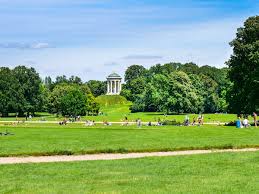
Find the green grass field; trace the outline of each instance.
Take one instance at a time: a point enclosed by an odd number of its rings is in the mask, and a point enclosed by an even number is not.
[[[75,154],[96,153],[105,152],[109,153],[116,152],[139,152],[164,151],[198,149],[223,148],[230,148],[235,147],[239,148],[246,147],[259,147],[259,130],[253,127],[246,129],[236,129],[235,127],[215,126],[206,125],[201,127],[195,126],[186,127],[182,126],[154,126],[150,127],[146,126],[139,128],[134,125],[130,126],[119,126],[121,125],[105,126],[99,125],[92,127],[87,127],[82,124],[69,124],[66,126],[60,126],[57,124],[25,124],[14,126],[6,126],[1,123],[0,132],[7,130],[15,134],[12,136],[0,136],[0,156],[21,155],[45,155],[68,154]]]
[[[123,121],[127,117],[129,121],[136,121],[139,117],[143,121],[149,122],[150,121],[154,122],[159,120],[175,120],[179,122],[183,122],[186,114],[176,115],[164,115],[164,113],[156,112],[147,112],[131,113],[130,110],[131,102],[127,101],[124,97],[120,96],[100,96],[96,98],[97,102],[101,105],[100,111],[102,114],[98,116],[86,116],[82,117],[82,121],[87,120],[94,120],[100,122],[107,121],[112,122],[116,122]],[[236,114],[204,114],[204,122],[211,122],[209,123],[218,122],[224,122],[224,123],[236,120]],[[32,118],[32,121],[38,121],[42,120],[51,121],[60,121],[65,118],[61,116],[57,117],[56,115],[45,113],[36,113],[36,117]],[[0,121],[16,121],[15,113],[9,115],[11,117],[3,118],[0,117]],[[197,120],[198,114],[189,114],[191,122],[195,116]],[[23,117],[21,118],[17,118],[17,120],[22,121],[26,119]]]
[[[81,121],[90,120],[101,122],[105,121],[116,122],[122,121],[127,117],[129,121],[137,121],[135,120],[139,118],[143,121],[147,121],[146,122],[150,121],[154,122],[159,120],[157,119],[164,120],[175,120],[181,122],[183,122],[186,114],[178,115],[166,115],[166,117],[163,113],[155,112],[149,112],[131,113],[129,109],[129,105],[113,105],[111,106],[102,107],[101,109],[102,115],[94,116],[86,116],[82,117]],[[236,115],[234,114],[204,114],[204,122],[208,122],[212,123],[221,122],[225,123],[236,120]],[[42,119],[48,121],[60,121],[64,119],[64,117],[60,116],[58,117],[55,115],[50,114],[46,113],[37,113],[36,117],[32,118],[32,121],[41,121]],[[11,117],[0,117],[0,121],[15,121],[17,117],[11,115]],[[198,114],[188,114],[192,122],[193,117],[198,117]],[[26,119],[23,117],[19,117],[17,120],[22,121]],[[252,121],[251,117],[249,121]]]
[[[131,193],[208,193],[247,193],[251,194],[259,192],[259,152],[250,153],[228,153],[170,157],[160,157],[111,161],[95,161],[64,163],[32,164],[6,165],[1,165],[0,175],[1,179],[0,184],[0,193]]]

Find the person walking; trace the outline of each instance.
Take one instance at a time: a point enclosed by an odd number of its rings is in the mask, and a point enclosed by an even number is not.
[[[257,115],[254,111],[253,113],[253,117],[255,126],[257,129]]]

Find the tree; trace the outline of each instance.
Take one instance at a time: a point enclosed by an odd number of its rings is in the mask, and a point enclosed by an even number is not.
[[[179,66],[179,70],[180,70],[188,74],[198,74],[200,70],[199,69],[199,68],[195,63],[191,62],[189,63],[187,63],[183,65]]]
[[[125,73],[125,81],[126,83],[131,81],[132,80],[142,76],[146,76],[144,75],[148,72],[147,71],[143,66],[139,65],[133,65],[129,67],[128,67]]]
[[[18,66],[13,69],[13,74],[14,76],[17,80],[19,84],[19,91],[21,91],[20,98],[15,102],[17,103],[16,110],[19,114],[19,115],[23,115],[25,112],[29,113],[27,112],[35,113],[36,111],[40,111],[43,105],[43,99],[41,93],[41,80],[39,76],[39,75],[34,68],[28,68],[24,66]]]
[[[95,80],[91,80],[87,82],[87,84],[90,89],[92,93],[95,97],[106,94],[107,90],[107,82]]]
[[[49,89],[49,90],[53,89],[52,86],[53,88],[53,83],[51,78],[52,77],[49,76],[45,77],[44,82],[45,87]]]
[[[141,94],[145,90],[146,84],[146,79],[144,77],[140,76],[140,77],[134,79],[130,81],[122,88],[121,95],[128,99],[127,100],[131,101],[135,101],[137,95]]]
[[[197,113],[201,111],[202,100],[198,93],[196,89],[192,84],[191,80],[187,74],[181,71],[177,71],[170,74],[169,81],[170,91],[170,96],[168,100],[167,107],[167,111],[181,113],[185,112],[190,113]]]
[[[159,64],[155,64],[157,65],[150,67],[149,72],[148,70],[149,75],[159,74],[168,75],[179,68],[182,65],[179,63],[167,63],[163,65]]]
[[[52,85],[51,90],[57,85],[62,83],[73,84],[81,85],[83,84],[81,78],[77,77],[78,76],[73,76],[73,75],[69,78],[68,78],[64,75],[60,76],[58,76],[57,75],[56,80]]]
[[[71,115],[73,116],[84,115],[86,114],[86,110],[87,98],[85,94],[78,88],[80,87],[68,87],[64,94],[60,98],[60,111],[62,115]]]
[[[51,113],[62,114],[63,116],[68,115],[74,115],[72,116],[91,114],[97,114],[99,110],[99,105],[95,102],[95,98],[94,97],[91,93],[89,88],[85,85],[69,84],[63,83],[55,86],[55,87],[51,93],[49,99],[49,112]]]
[[[8,116],[8,113],[12,112],[16,112],[18,110],[18,106],[19,100],[23,98],[22,90],[20,87],[20,85],[13,72],[13,71],[6,67],[1,67],[0,70],[0,113],[4,116]]]
[[[68,82],[72,84],[76,84],[81,85],[82,83],[82,81],[80,77],[76,76],[71,76],[68,81]]]
[[[168,76],[160,74],[156,74],[152,77],[150,82],[147,85],[143,94],[137,96],[136,100],[133,105],[131,109],[133,112],[140,111],[160,111],[168,113],[174,113],[193,112],[197,113],[201,110],[202,100],[198,94],[190,79],[186,73],[179,71],[174,71]]]
[[[232,112],[241,113],[250,113],[254,111],[259,111],[259,54],[259,16],[249,17],[244,23],[244,26],[237,30],[236,37],[230,44],[233,49],[233,53],[227,63],[230,69],[229,72],[229,77],[233,84],[231,89],[228,94],[229,107]]]

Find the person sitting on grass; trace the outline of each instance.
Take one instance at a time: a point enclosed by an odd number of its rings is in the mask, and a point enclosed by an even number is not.
[[[190,120],[188,115],[185,115],[184,124],[183,122],[184,126],[189,126],[190,124]]]
[[[243,121],[243,125],[245,128],[249,127],[249,122],[247,118],[246,117]]]
[[[125,115],[124,124],[126,126],[128,126],[129,122],[128,124],[128,119]]]
[[[201,115],[203,114],[199,115],[198,119],[198,123],[199,127],[201,125],[203,125],[204,119],[203,115]]]
[[[89,121],[87,120],[85,124],[87,126],[94,126],[95,124],[95,122],[90,120]]]
[[[137,121],[137,126],[140,127],[141,127],[142,124],[140,118],[138,118]]]
[[[196,117],[193,117],[193,121],[192,124],[193,126],[196,125]]]
[[[109,121],[105,121],[102,123],[106,126],[111,126],[111,123],[107,122]]]

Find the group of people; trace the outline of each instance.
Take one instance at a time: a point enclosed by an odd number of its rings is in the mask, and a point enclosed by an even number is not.
[[[185,117],[183,125],[186,126],[194,125],[192,126],[197,125],[199,126],[204,124],[204,117],[201,113],[198,117],[197,119],[194,115],[192,122],[191,122],[189,117],[187,114]]]
[[[189,116],[190,115],[186,115],[183,124],[184,126],[188,126],[192,125],[193,126],[197,125],[200,126],[204,124],[204,117],[201,113],[197,118],[194,116],[191,123]],[[240,115],[236,123],[236,127],[239,128],[246,128],[250,126],[252,126],[251,125],[248,119],[248,116],[242,117],[242,115]],[[148,126],[161,126],[162,124],[162,123],[159,118],[156,124],[153,124],[151,121],[146,124]],[[254,111],[252,115],[255,127],[257,127],[258,126],[257,115]],[[93,120],[86,120],[85,125],[86,126],[93,126],[95,125],[95,121]],[[129,125],[129,121],[127,117],[125,115],[122,125],[127,126]],[[136,118],[136,123],[137,127],[141,127],[142,126],[142,122],[140,118],[138,118],[137,120]],[[63,119],[65,120],[59,122],[59,125],[66,125],[68,121],[67,119]],[[109,122],[104,120],[103,125],[109,126],[112,124]],[[80,121],[80,116],[76,116],[78,117],[74,117],[76,121]],[[70,120],[71,119],[70,117],[69,121],[70,122],[74,122]],[[245,119],[242,119],[243,118]]]
[[[86,120],[85,125],[86,126],[94,126],[95,125],[95,121],[93,120]]]
[[[243,121],[241,116],[239,116],[237,121],[236,123],[236,127],[239,128],[248,128],[250,125],[251,127],[251,125],[248,119],[248,116],[245,116]],[[257,121],[258,123],[257,119],[257,115],[254,111],[252,115],[253,117],[253,121],[256,128],[257,128]]]

